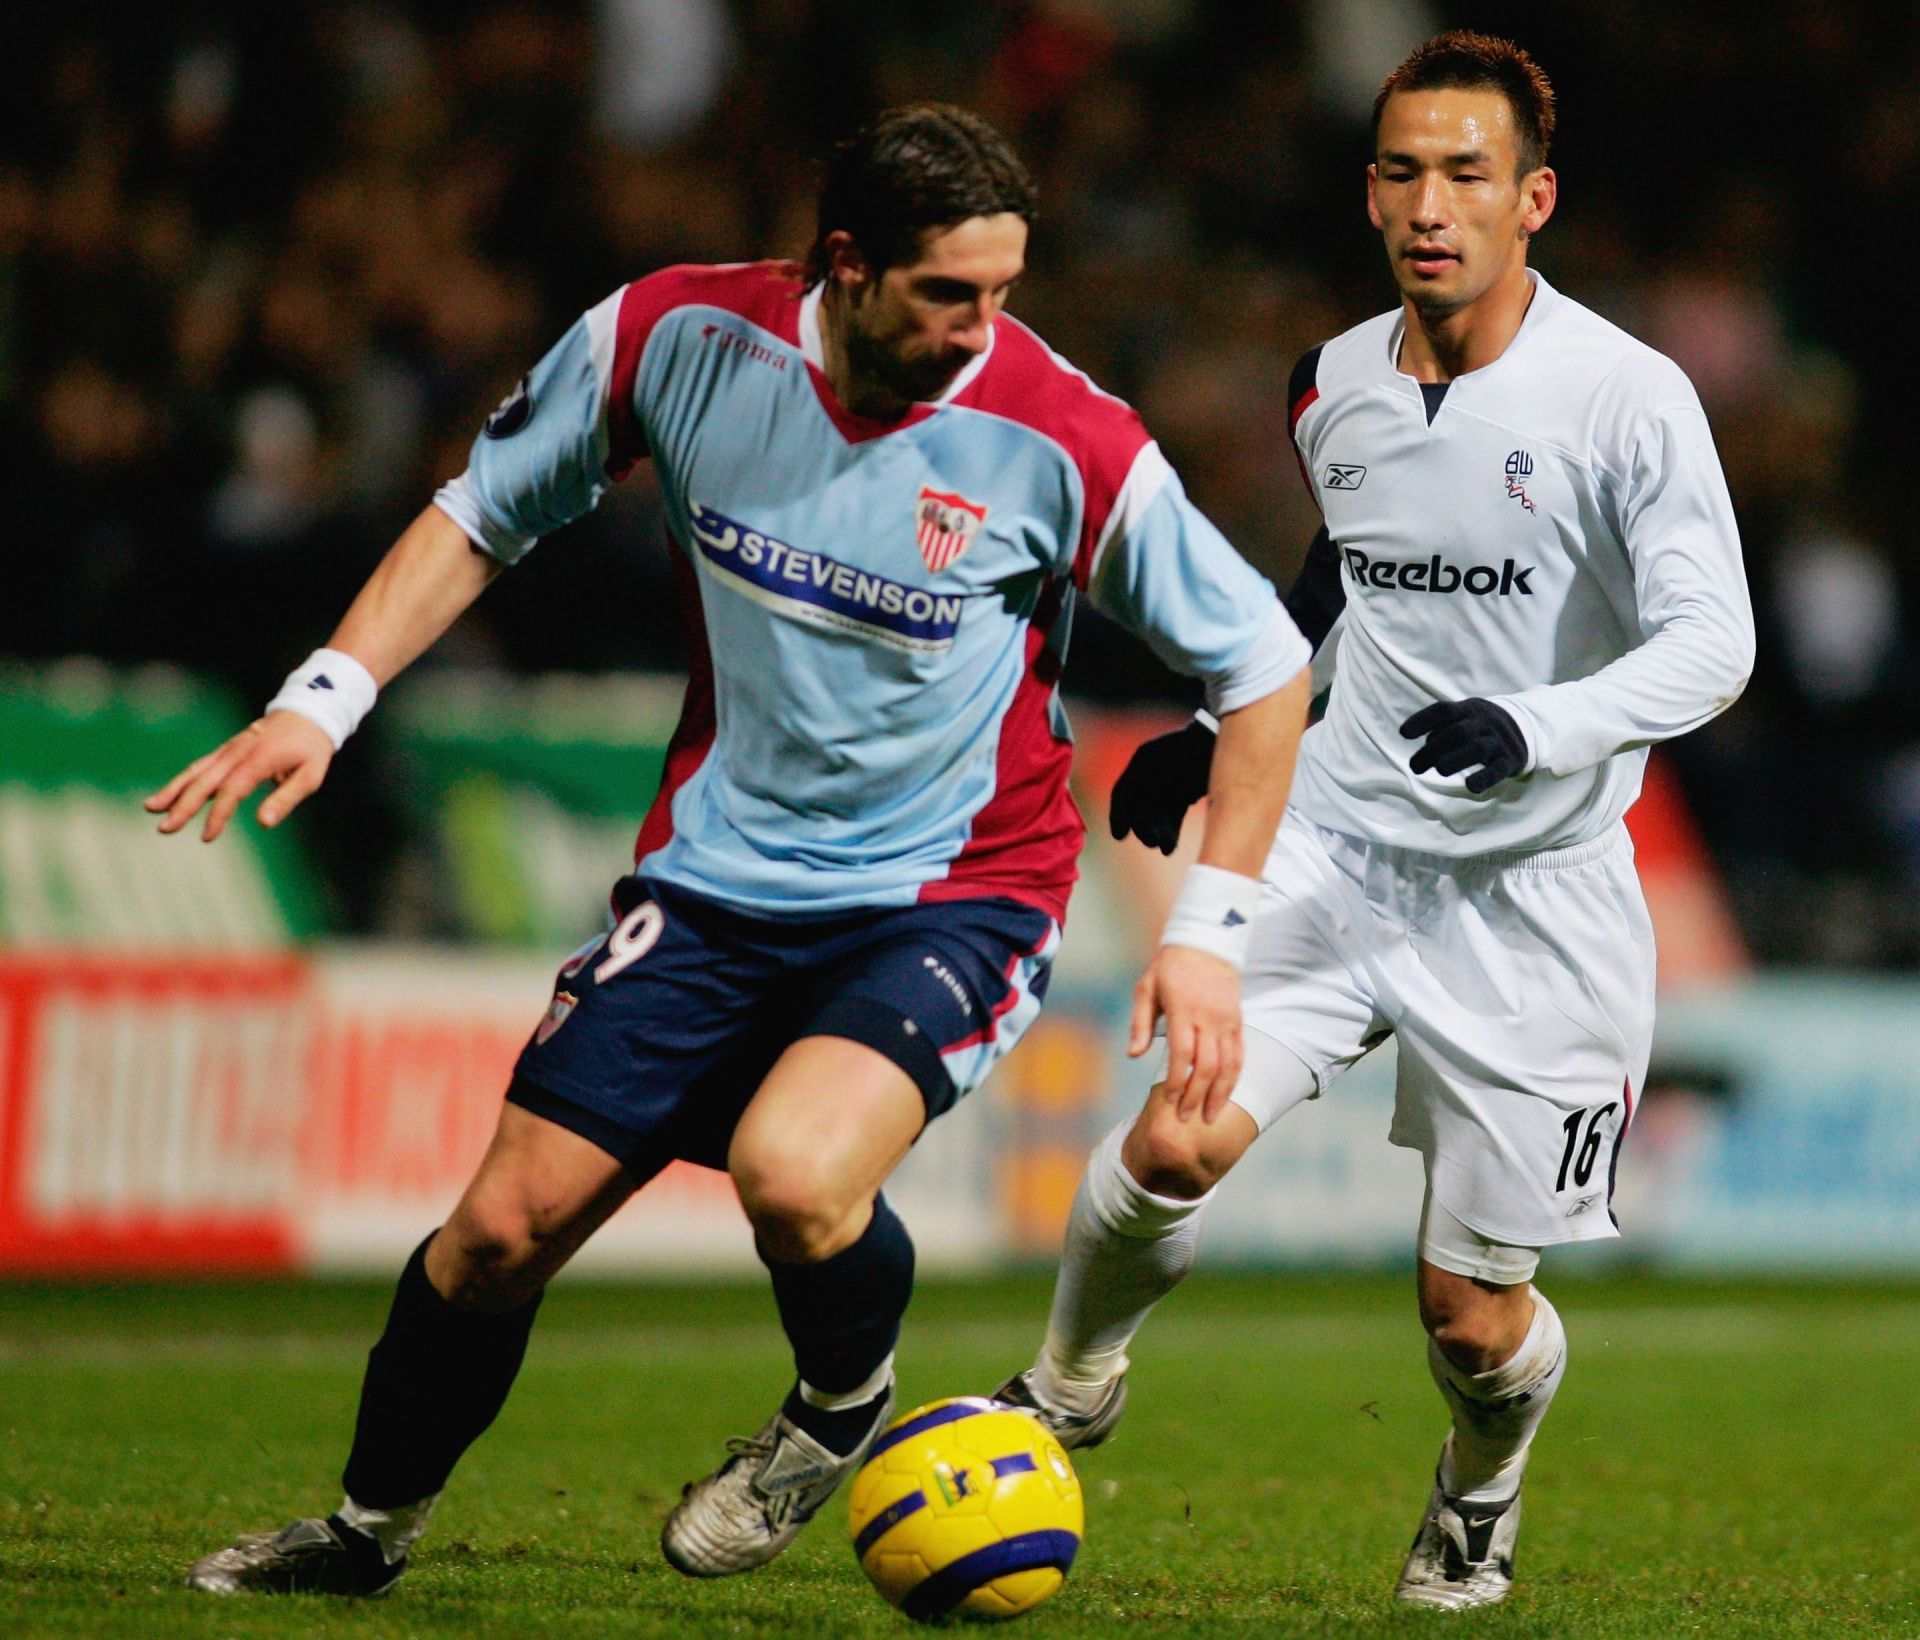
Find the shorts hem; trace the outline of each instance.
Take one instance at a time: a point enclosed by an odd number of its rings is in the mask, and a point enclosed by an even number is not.
[[[802,1022],[792,1038],[796,1042],[806,1037],[821,1036],[850,1040],[874,1050],[902,1070],[914,1082],[923,1099],[929,1121],[947,1112],[959,1099],[959,1091],[943,1061],[940,1048],[913,1019],[886,1003],[856,995],[841,995],[830,1000]]]
[[[1516,1236],[1491,1230],[1468,1219],[1443,1198],[1431,1182],[1432,1157],[1428,1157],[1429,1177],[1428,1189],[1434,1201],[1468,1229],[1492,1244],[1526,1248],[1538,1252],[1550,1247],[1583,1244],[1588,1242],[1620,1239],[1622,1234],[1609,1208],[1607,1214],[1585,1221],[1605,1227],[1584,1233],[1561,1230],[1538,1236]],[[1411,1149],[1426,1155],[1423,1147],[1391,1137],[1389,1142],[1401,1148]]]
[[[1518,1274],[1514,1269],[1497,1267],[1489,1261],[1472,1259],[1433,1245],[1422,1238],[1417,1250],[1421,1260],[1463,1278],[1496,1286],[1515,1286],[1529,1284],[1538,1272],[1541,1248],[1517,1248],[1517,1244],[1499,1243],[1532,1254],[1531,1267],[1523,1274]]]
[[[1333,1079],[1330,1064],[1317,1064],[1297,1045],[1256,1021],[1245,1017],[1243,1011],[1242,1028],[1255,1031],[1300,1062],[1313,1080],[1314,1091],[1307,1097],[1317,1100],[1326,1093]]]
[[[573,1097],[536,1083],[517,1072],[509,1084],[505,1101],[572,1132],[606,1152],[629,1173],[645,1181],[655,1171],[643,1160],[650,1136],[636,1131]]]

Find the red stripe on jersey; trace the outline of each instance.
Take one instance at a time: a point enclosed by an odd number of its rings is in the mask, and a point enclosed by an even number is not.
[[[1295,456],[1297,468],[1309,495],[1313,500],[1317,508],[1320,506],[1319,496],[1314,486],[1303,455],[1297,444],[1290,439],[1290,445]]]
[[[1316,401],[1320,395],[1317,386],[1311,387],[1294,402],[1289,410],[1288,429],[1291,438],[1299,421],[1307,409]]]
[[[1064,604],[1060,582],[1048,582],[1027,632],[1025,670],[1002,722],[993,795],[975,816],[968,841],[944,878],[924,883],[918,896],[922,903],[999,895],[1042,910],[1063,924],[1086,830],[1067,785],[1073,747],[1052,734],[1050,705],[1060,669],[1057,658],[1046,645]]]
[[[953,403],[1007,418],[1043,434],[1066,451],[1081,477],[1084,503],[1073,563],[1073,582],[1084,590],[1092,569],[1094,551],[1104,532],[1117,497],[1149,435],[1135,412],[1123,401],[1105,392],[1055,353],[1021,323],[1003,315],[995,323],[995,349],[984,370]]]
[[[623,291],[616,323],[615,350],[608,406],[609,442],[608,473],[617,480],[648,453],[644,428],[635,412],[636,383],[646,346],[660,320],[676,309],[691,305],[705,305],[738,314],[788,342],[797,344],[799,299],[804,290],[802,268],[791,262],[757,262],[719,266],[687,264],[670,267],[629,284]]]
[[[635,863],[668,843],[674,833],[671,805],[675,796],[700,767],[714,744],[716,723],[713,671],[697,578],[686,558],[676,550],[671,558],[680,599],[682,628],[687,657],[688,683],[681,716],[667,749],[660,787],[637,836]]]

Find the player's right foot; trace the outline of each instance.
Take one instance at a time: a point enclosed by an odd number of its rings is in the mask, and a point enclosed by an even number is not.
[[[1102,1443],[1111,1433],[1124,1411],[1127,1396],[1126,1377],[1124,1371],[1110,1382],[1102,1399],[1091,1411],[1083,1413],[1060,1406],[1044,1396],[1037,1383],[1036,1369],[1030,1368],[1007,1380],[990,1394],[994,1401],[1031,1413],[1065,1449],[1089,1449]]]
[[[192,1564],[185,1580],[189,1588],[224,1594],[243,1592],[278,1593],[305,1592],[368,1597],[386,1594],[406,1570],[406,1556],[389,1565],[375,1540],[332,1517],[299,1519],[275,1534],[249,1534]]]
[[[1502,1504],[1480,1504],[1447,1497],[1437,1480],[1396,1589],[1397,1598],[1404,1602],[1456,1610],[1496,1604],[1506,1599],[1512,1588],[1515,1548],[1521,1513],[1519,1492]]]
[[[847,1477],[856,1471],[891,1416],[894,1399],[892,1382],[872,1401],[872,1418],[849,1452],[837,1454],[779,1411],[754,1437],[729,1440],[730,1458],[714,1473],[688,1485],[662,1528],[662,1549],[670,1565],[687,1576],[722,1576],[754,1569],[779,1555]]]

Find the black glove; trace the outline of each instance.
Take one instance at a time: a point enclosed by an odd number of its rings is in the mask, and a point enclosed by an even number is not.
[[[1411,755],[1410,768],[1416,775],[1431,770],[1448,777],[1479,764],[1480,768],[1464,781],[1468,790],[1477,795],[1523,772],[1527,759],[1526,740],[1515,718],[1504,708],[1480,697],[1432,704],[1407,718],[1399,732],[1408,739],[1426,737],[1424,744]]]
[[[1176,849],[1186,810],[1208,791],[1215,734],[1197,719],[1181,729],[1140,744],[1114,785],[1110,800],[1110,832],[1116,841],[1131,833],[1145,844],[1170,856]]]

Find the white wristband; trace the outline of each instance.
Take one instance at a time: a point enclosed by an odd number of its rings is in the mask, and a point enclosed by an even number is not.
[[[322,647],[290,674],[275,697],[267,704],[266,712],[285,710],[295,712],[318,724],[329,736],[337,752],[375,704],[378,688],[372,676],[358,660],[342,651]]]
[[[1196,864],[1189,868],[1159,943],[1196,948],[1225,960],[1238,970],[1244,967],[1261,890],[1260,880],[1219,868]]]

